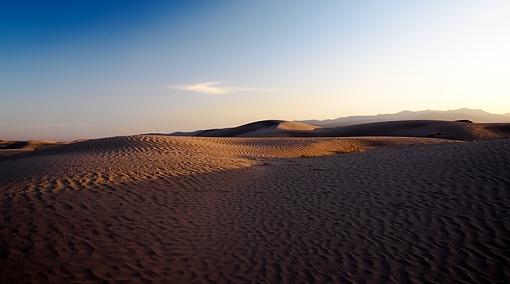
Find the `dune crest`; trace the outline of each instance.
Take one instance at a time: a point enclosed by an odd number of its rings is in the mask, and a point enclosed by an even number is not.
[[[411,120],[378,122],[328,128],[318,126],[299,122],[275,120],[268,120],[255,122],[232,128],[203,130],[191,132],[178,132],[169,135],[180,136],[219,137],[337,137],[370,136],[413,137],[425,137],[468,141],[510,138],[510,123],[474,123],[468,120],[447,121],[431,120]]]

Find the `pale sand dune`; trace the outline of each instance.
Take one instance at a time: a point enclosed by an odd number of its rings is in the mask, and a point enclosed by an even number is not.
[[[214,129],[200,130],[192,132],[177,132],[170,135],[176,136],[187,136],[210,137],[292,137],[311,136],[312,131],[321,127],[296,121],[272,120],[264,120],[250,123],[235,127],[230,128]]]
[[[286,121],[284,122],[279,124],[278,127],[279,129],[290,130],[314,130],[319,128],[321,127],[317,126],[300,122],[296,121]]]
[[[114,282],[118,281],[167,283],[242,282],[386,282],[453,282],[476,283],[506,281],[509,277],[510,222],[507,217],[510,207],[510,139],[466,144],[436,139],[398,138],[201,138],[155,136],[131,136],[90,140],[0,159],[0,211],[3,221],[0,231],[0,282]],[[330,154],[360,152],[345,155]]]

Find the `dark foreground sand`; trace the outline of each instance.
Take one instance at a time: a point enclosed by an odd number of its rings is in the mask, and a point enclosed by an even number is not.
[[[510,276],[510,140],[459,143],[430,139],[401,138],[271,139],[240,139],[135,136],[86,141],[19,156],[10,156],[0,161],[0,283],[41,282],[69,283],[74,282],[135,282],[174,283],[213,282],[314,283],[325,282],[506,283]],[[375,148],[369,151],[340,155],[327,155]]]

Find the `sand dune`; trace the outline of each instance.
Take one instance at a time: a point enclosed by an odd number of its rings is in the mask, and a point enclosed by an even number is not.
[[[52,141],[43,140],[23,141],[12,141],[0,140],[0,156],[12,155],[29,151],[33,151],[50,147],[57,146],[63,144]]]
[[[39,186],[54,187],[58,182],[62,185],[81,183],[88,185],[100,185],[136,181],[161,177],[168,175],[178,176],[234,169],[253,165],[257,159],[308,157],[363,151],[373,147],[441,143],[450,142],[438,139],[396,138],[383,137],[371,138],[289,138],[285,139],[271,138],[223,138],[177,137],[158,135],[139,135],[89,140],[40,150],[36,152],[13,156],[3,157],[2,171],[0,177],[0,183],[16,182],[30,176],[30,182],[36,181]]]
[[[295,121],[271,120],[265,120],[246,124],[241,126],[230,128],[216,129],[202,130],[191,132],[177,132],[172,134],[176,136],[188,136],[211,137],[284,137],[303,136],[307,136],[307,133],[320,127],[313,125]]]
[[[510,137],[510,123],[486,123],[480,124],[471,122],[466,120],[460,121],[413,120],[405,121],[391,121],[370,123],[332,128],[323,128],[313,125],[297,122],[293,122],[277,120],[268,120],[251,123],[237,127],[231,128],[204,130],[192,132],[181,132],[175,133],[172,135],[185,136],[214,137],[337,137],[370,136],[423,137],[430,137],[446,139],[469,141],[508,138]]]
[[[5,150],[11,149],[14,150],[33,150],[43,148],[46,146],[51,146],[57,144],[56,142],[52,141],[43,140],[23,141],[12,141],[0,140],[0,149]]]
[[[484,128],[494,133],[500,137],[509,138],[510,138],[510,123],[492,123],[490,124],[481,124],[485,127]]]
[[[183,283],[228,282],[309,282],[459,282],[482,283],[508,279],[510,224],[506,217],[510,204],[509,188],[510,184],[510,140],[467,143],[437,139],[376,137],[354,138],[213,138],[140,135],[90,140],[3,158],[0,162],[0,211],[3,221],[0,231],[0,282],[129,282]]]
[[[371,123],[365,124],[342,127],[326,129],[323,131],[319,130],[317,136],[400,136],[425,137],[433,137],[437,138],[461,140],[467,141],[480,140],[486,140],[510,137],[510,133],[501,132],[497,133],[491,130],[491,124],[479,124],[461,121],[442,121],[420,120],[414,121],[395,121]]]

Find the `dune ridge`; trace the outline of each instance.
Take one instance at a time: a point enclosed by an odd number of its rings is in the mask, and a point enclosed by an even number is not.
[[[510,123],[474,123],[468,120],[450,121],[424,120],[387,121],[328,128],[322,127],[314,125],[297,122],[277,120],[252,122],[238,127],[219,129],[202,130],[191,132],[178,132],[169,135],[180,136],[219,137],[337,137],[370,136],[413,137],[425,137],[468,141],[483,140],[510,138]]]
[[[188,136],[211,137],[275,137],[298,136],[302,133],[305,134],[310,131],[320,128],[321,127],[296,121],[272,120],[263,120],[242,125],[237,127],[217,129],[200,130],[191,132],[177,132],[170,134],[174,136]]]
[[[501,131],[498,133],[493,132],[491,129],[492,124],[478,124],[467,121],[443,121],[421,120],[413,120],[409,121],[392,121],[371,123],[327,129],[321,133],[319,129],[318,136],[382,136],[401,136],[424,137],[430,137],[468,141],[481,140],[487,140],[505,138],[510,136],[510,132]]]

